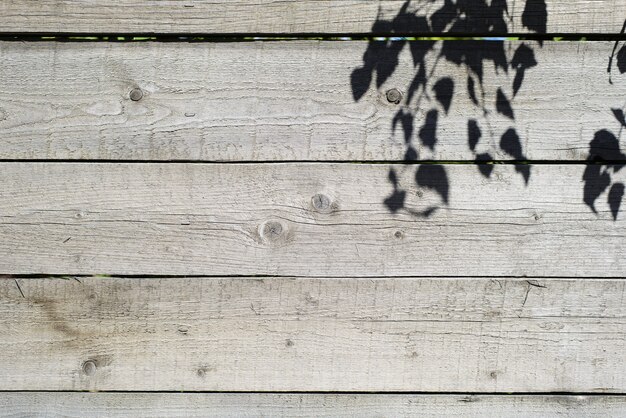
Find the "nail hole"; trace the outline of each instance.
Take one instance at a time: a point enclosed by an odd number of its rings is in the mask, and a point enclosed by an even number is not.
[[[133,101],[138,101],[142,99],[143,98],[143,94],[142,90],[138,88],[135,88],[131,90],[129,94],[129,98]]]
[[[388,102],[396,104],[399,104],[402,98],[402,94],[398,89],[394,88],[389,90],[386,93],[386,97]]]

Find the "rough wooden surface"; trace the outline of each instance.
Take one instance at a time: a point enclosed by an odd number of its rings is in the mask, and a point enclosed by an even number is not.
[[[165,417],[169,418],[216,417],[377,417],[454,417],[473,418],[494,417],[529,418],[576,417],[616,418],[626,416],[626,399],[621,396],[551,396],[547,395],[523,396],[451,395],[379,395],[289,394],[232,394],[172,393],[168,394],[132,393],[1,393],[0,398],[0,417],[120,417]]]
[[[220,0],[202,1],[116,0],[87,2],[78,0],[12,0],[3,2],[0,6],[0,31],[11,32],[59,32],[108,33],[131,32],[180,33],[327,33],[331,34],[356,32],[365,33],[372,31],[372,24],[379,18],[391,20],[403,7],[405,0]],[[620,0],[547,0],[547,31],[551,33],[619,33],[626,15],[626,4]],[[507,30],[514,33],[529,33],[522,20],[526,2],[510,0],[508,6],[510,21]],[[408,11],[419,10],[419,15],[430,16],[444,4],[444,0],[428,1],[414,1],[410,3]],[[460,25],[446,33],[467,33],[482,32],[479,28],[469,25]],[[534,2],[530,15],[542,14],[541,2]],[[422,31],[413,24],[401,27],[407,32]],[[503,30],[495,27],[493,34],[504,34]]]
[[[385,91],[395,87],[405,92],[416,74],[407,45],[393,74],[379,89],[374,86],[356,103],[352,93],[351,73],[361,65],[367,42],[303,42],[173,44],[169,43],[110,44],[106,43],[0,43],[0,159],[218,160],[233,161],[318,160],[403,160],[406,150],[405,139],[399,127],[393,134],[392,120],[399,108],[414,109],[419,105],[391,104],[385,99]],[[538,65],[526,71],[522,87],[512,102],[515,121],[495,111],[498,87],[510,98],[515,71],[503,72],[487,61],[484,68],[484,97],[488,113],[473,104],[467,92],[467,69],[435,58],[442,48],[439,44],[427,59],[428,68],[437,67],[426,87],[432,97],[432,86],[443,77],[451,77],[457,87],[447,116],[442,110],[437,135],[441,140],[433,147],[421,143],[417,133],[425,121],[428,108],[423,100],[417,113],[413,143],[421,159],[473,160],[477,153],[490,153],[494,159],[512,159],[498,147],[500,136],[510,127],[515,127],[522,140],[525,158],[541,160],[585,160],[595,132],[601,129],[619,130],[610,108],[621,108],[626,90],[626,76],[615,69],[611,85],[606,69],[614,45],[610,42],[546,42],[543,48],[531,42]],[[468,144],[468,122],[475,118],[480,124],[484,136],[473,153]],[[466,54],[482,54],[483,45],[454,42],[451,46]],[[144,95],[138,102],[129,99],[131,89],[142,88]],[[510,58],[520,44],[512,41],[504,46]]]
[[[428,75],[420,99],[406,100],[425,42],[407,44],[396,63],[393,45],[373,55],[366,42],[122,43],[0,42],[0,160],[247,161],[243,164],[0,163],[0,279],[0,391],[253,391],[626,393],[625,217],[615,209],[621,189],[614,189],[611,214],[606,192],[598,192],[597,213],[590,211],[588,195],[626,177],[616,164],[590,180],[583,165],[520,165],[258,164],[267,161],[399,161],[409,154],[401,131],[391,122],[399,110],[416,113],[412,142],[419,160],[471,160],[487,153],[493,159],[586,161],[594,134],[609,159],[624,160],[617,136],[626,83],[622,51],[613,63],[612,84],[606,71],[614,43],[532,42],[489,43],[447,42],[428,52],[423,65]],[[0,416],[207,416],[336,416],[419,415],[496,416],[625,416],[625,397],[420,395],[59,393],[5,392],[0,393]],[[415,32],[406,15],[385,26],[406,3],[402,0],[280,0],[140,1],[17,0],[0,4],[0,32],[272,34]],[[525,1],[509,1],[507,20],[491,34],[538,32],[616,34],[623,28],[626,6],[622,0],[547,0],[547,22],[540,22],[542,0],[524,12]],[[366,59],[374,79],[391,68],[388,79],[358,94],[354,77]],[[429,18],[444,2],[412,1],[408,11]],[[458,21],[448,34],[474,34],[485,30]],[[474,119],[480,121],[482,140],[474,148],[468,134]],[[435,131],[426,129],[433,107],[441,116]],[[405,96],[391,104],[384,94],[395,87]],[[520,135],[511,146],[501,134],[511,127]],[[483,22],[486,16],[469,13],[466,22]],[[479,100],[469,81],[481,81]],[[494,45],[503,45],[502,56],[493,55]],[[95,273],[130,277],[84,277]],[[445,97],[454,86],[450,108]],[[35,278],[55,273],[64,278]]]
[[[579,277],[622,277],[626,269],[626,223],[622,212],[614,222],[604,192],[598,200],[596,215],[583,203],[583,165],[492,165],[491,178],[484,178],[477,165],[443,165],[333,164],[230,164],[52,163],[1,163],[0,170],[0,272],[7,274],[144,274],[253,275],[257,274],[331,276],[446,276],[489,275]],[[384,202],[395,191],[388,179],[390,170],[395,170],[399,190],[406,191],[405,208],[394,214]],[[527,186],[517,170],[528,170],[531,175]],[[415,184],[420,172],[424,174],[422,185]],[[623,170],[613,180],[624,179]],[[446,179],[437,175],[446,170]],[[428,211],[430,217],[416,215]]]
[[[49,279],[0,279],[0,390],[30,390],[319,391],[592,392],[623,393],[626,389],[626,307],[624,303],[625,279],[423,279],[396,279],[182,278],[160,279],[70,277]]]

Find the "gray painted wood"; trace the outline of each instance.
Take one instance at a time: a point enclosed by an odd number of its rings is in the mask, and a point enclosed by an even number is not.
[[[74,0],[13,0],[3,3],[0,9],[0,31],[11,32],[58,32],[109,33],[129,32],[182,33],[335,33],[370,32],[377,18],[391,20],[403,7],[405,0],[234,0],[200,1],[116,0],[89,2]],[[551,33],[617,33],[621,30],[626,10],[626,4],[620,0],[547,0],[547,31]],[[526,33],[530,31],[521,23],[526,1],[509,1],[508,9],[510,14],[509,32]],[[421,15],[430,16],[444,4],[443,0],[410,2],[409,12],[419,9]],[[471,33],[479,30],[471,26],[459,26],[454,30],[447,33]],[[535,7],[531,9],[535,14],[542,11]],[[408,26],[406,31],[415,31],[414,26]],[[496,27],[495,33],[502,34]]]
[[[583,203],[583,165],[544,165],[530,166],[494,165],[490,178],[485,178],[476,165],[423,166],[421,187],[416,184],[417,166],[377,164],[196,164],[82,163],[1,163],[0,174],[0,272],[7,274],[98,274],[255,275],[260,274],[330,276],[493,276],[622,277],[626,269],[626,222],[622,211],[614,222],[603,192],[596,204],[598,215]],[[406,191],[405,207],[394,214],[384,202],[395,191],[389,180],[389,170],[395,170],[399,190]],[[530,170],[529,185],[516,170]],[[626,169],[612,176],[613,183],[624,179]],[[447,206],[434,186],[442,192],[447,182]],[[428,168],[447,172],[445,180]],[[432,210],[430,218],[414,214]]]
[[[511,99],[515,71],[496,71],[490,60],[484,66],[486,117],[482,108],[474,106],[467,92],[467,69],[436,58],[440,45],[425,59],[429,69],[436,67],[427,88],[431,100],[414,98],[410,104],[391,105],[384,96],[388,89],[397,88],[406,93],[416,73],[408,46],[404,50],[394,74],[378,89],[373,85],[357,103],[352,95],[351,74],[362,65],[367,42],[300,42],[218,43],[28,43],[0,42],[0,159],[204,160],[239,161],[329,160],[403,160],[407,149],[401,128],[393,132],[392,121],[400,107],[417,114],[412,141],[420,159],[473,160],[479,153],[488,153],[495,159],[512,159],[499,146],[501,135],[513,126],[522,139],[524,158],[540,160],[585,160],[595,132],[601,129],[620,130],[610,108],[623,108],[626,91],[626,75],[613,70],[613,84],[609,83],[607,68],[613,42],[546,42],[543,48],[529,41],[539,65],[526,71],[522,87],[513,101],[514,121],[495,110],[498,87]],[[447,116],[433,96],[432,86],[446,75],[454,80],[456,92]],[[417,138],[429,109],[439,109],[438,142],[432,149]],[[479,122],[483,136],[474,153],[468,144],[468,121],[472,118]],[[461,42],[452,45],[465,53],[485,47]],[[520,43],[512,42],[504,44],[510,60]],[[139,87],[144,93],[140,101],[129,100],[130,92]]]
[[[330,391],[581,392],[624,393],[626,386],[626,307],[624,303],[625,279],[491,279],[487,278],[449,279],[399,279],[182,278],[160,279],[68,277],[64,279],[0,279],[0,390],[19,390]]]
[[[623,417],[626,413],[626,402],[624,396],[549,396],[545,395],[525,396],[446,395],[374,395],[278,394],[170,393],[166,394],[136,393],[1,393],[0,398],[0,417],[134,417],[186,417],[348,417],[461,417],[465,418],[502,417],[520,418],[583,417],[592,418]]]

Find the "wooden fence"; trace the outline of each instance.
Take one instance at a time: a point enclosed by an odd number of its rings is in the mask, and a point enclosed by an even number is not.
[[[626,416],[626,220],[624,194],[626,179],[626,3],[622,0],[444,0],[108,0],[14,0],[0,4],[0,410],[0,416]]]

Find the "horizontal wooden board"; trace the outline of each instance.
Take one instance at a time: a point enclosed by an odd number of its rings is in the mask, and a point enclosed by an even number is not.
[[[391,21],[399,14],[416,14],[429,18],[445,4],[443,0],[408,2],[406,9],[404,0],[223,0],[200,1],[118,0],[88,2],[77,0],[13,0],[0,5],[0,32],[70,32],[93,33],[145,32],[166,33],[324,33],[331,34],[361,32],[386,32],[381,28],[372,26],[377,19]],[[429,31],[461,34],[490,32],[496,34],[533,32],[538,30],[553,33],[619,33],[626,15],[626,4],[620,0],[574,0],[566,2],[559,0],[533,1],[526,9],[526,1],[507,1],[507,13],[496,13],[493,9],[477,6],[470,7],[471,17],[503,16],[507,25],[503,27],[488,28],[461,21],[445,28],[431,27]],[[398,31],[423,33],[425,28],[406,19],[400,19],[400,23],[394,27]],[[442,14],[458,18],[462,16],[443,10]],[[544,24],[538,27],[532,24],[538,19]]]
[[[553,396],[541,395],[527,396],[447,395],[401,395],[269,394],[179,393],[158,394],[144,393],[1,393],[0,398],[0,417],[28,416],[33,417],[134,417],[182,417],[312,417],[381,417],[385,416],[402,417],[416,416],[425,417],[456,417],[479,418],[488,417],[499,418],[504,416],[513,418],[592,417],[602,418],[623,417],[626,413],[626,399],[621,396]]]
[[[621,212],[614,221],[602,183],[624,181],[626,170],[607,174],[584,177],[586,165],[420,165],[293,163],[275,164],[1,163],[0,176],[0,272],[7,274],[110,274],[364,276],[491,276],[622,277],[626,271],[626,219]],[[596,213],[583,201],[588,189],[597,190]],[[614,206],[618,196],[610,197]]]
[[[360,70],[368,42],[285,42],[172,44],[168,43],[0,43],[0,159],[204,160],[211,161],[366,160],[403,160],[408,152],[401,123],[392,122],[398,111],[410,112],[415,117],[411,141],[418,160],[472,160],[487,152],[492,159],[586,160],[595,134],[603,129],[618,133],[620,126],[611,109],[622,108],[626,89],[626,74],[620,74],[615,60],[611,84],[606,70],[614,46],[612,42],[545,42],[542,48],[534,41],[525,44],[538,65],[524,71],[520,90],[513,99],[513,88],[521,73],[509,67],[522,65],[515,58],[521,42],[476,42],[450,41],[443,46],[447,59],[440,58],[443,44],[413,43],[404,47],[394,67],[391,49],[366,55],[389,70],[392,74],[377,88],[375,70]],[[407,103],[408,90],[418,70],[413,64],[411,48],[424,49],[426,70],[433,75],[426,81],[426,94],[420,88]],[[462,55],[484,74],[482,88],[476,74],[471,75],[482,105],[474,105],[468,91],[468,67],[454,63]],[[499,145],[503,135],[513,127],[523,143],[522,154],[513,156]],[[436,99],[435,90],[445,78],[453,83],[452,99],[448,112]],[[474,119],[483,135],[478,144],[471,146],[468,127]],[[405,94],[401,104],[389,103],[385,92],[394,88]],[[139,101],[130,100],[130,92],[137,87],[144,93]],[[498,90],[510,101],[510,115],[502,105]],[[497,69],[490,54],[503,53]],[[439,118],[432,124],[432,111],[438,112]],[[369,74],[374,78],[367,88]]]
[[[573,392],[623,393],[626,389],[626,305],[624,301],[625,279],[399,279],[181,278],[159,279],[69,277],[65,279],[0,279],[0,390],[245,391],[296,391]]]

